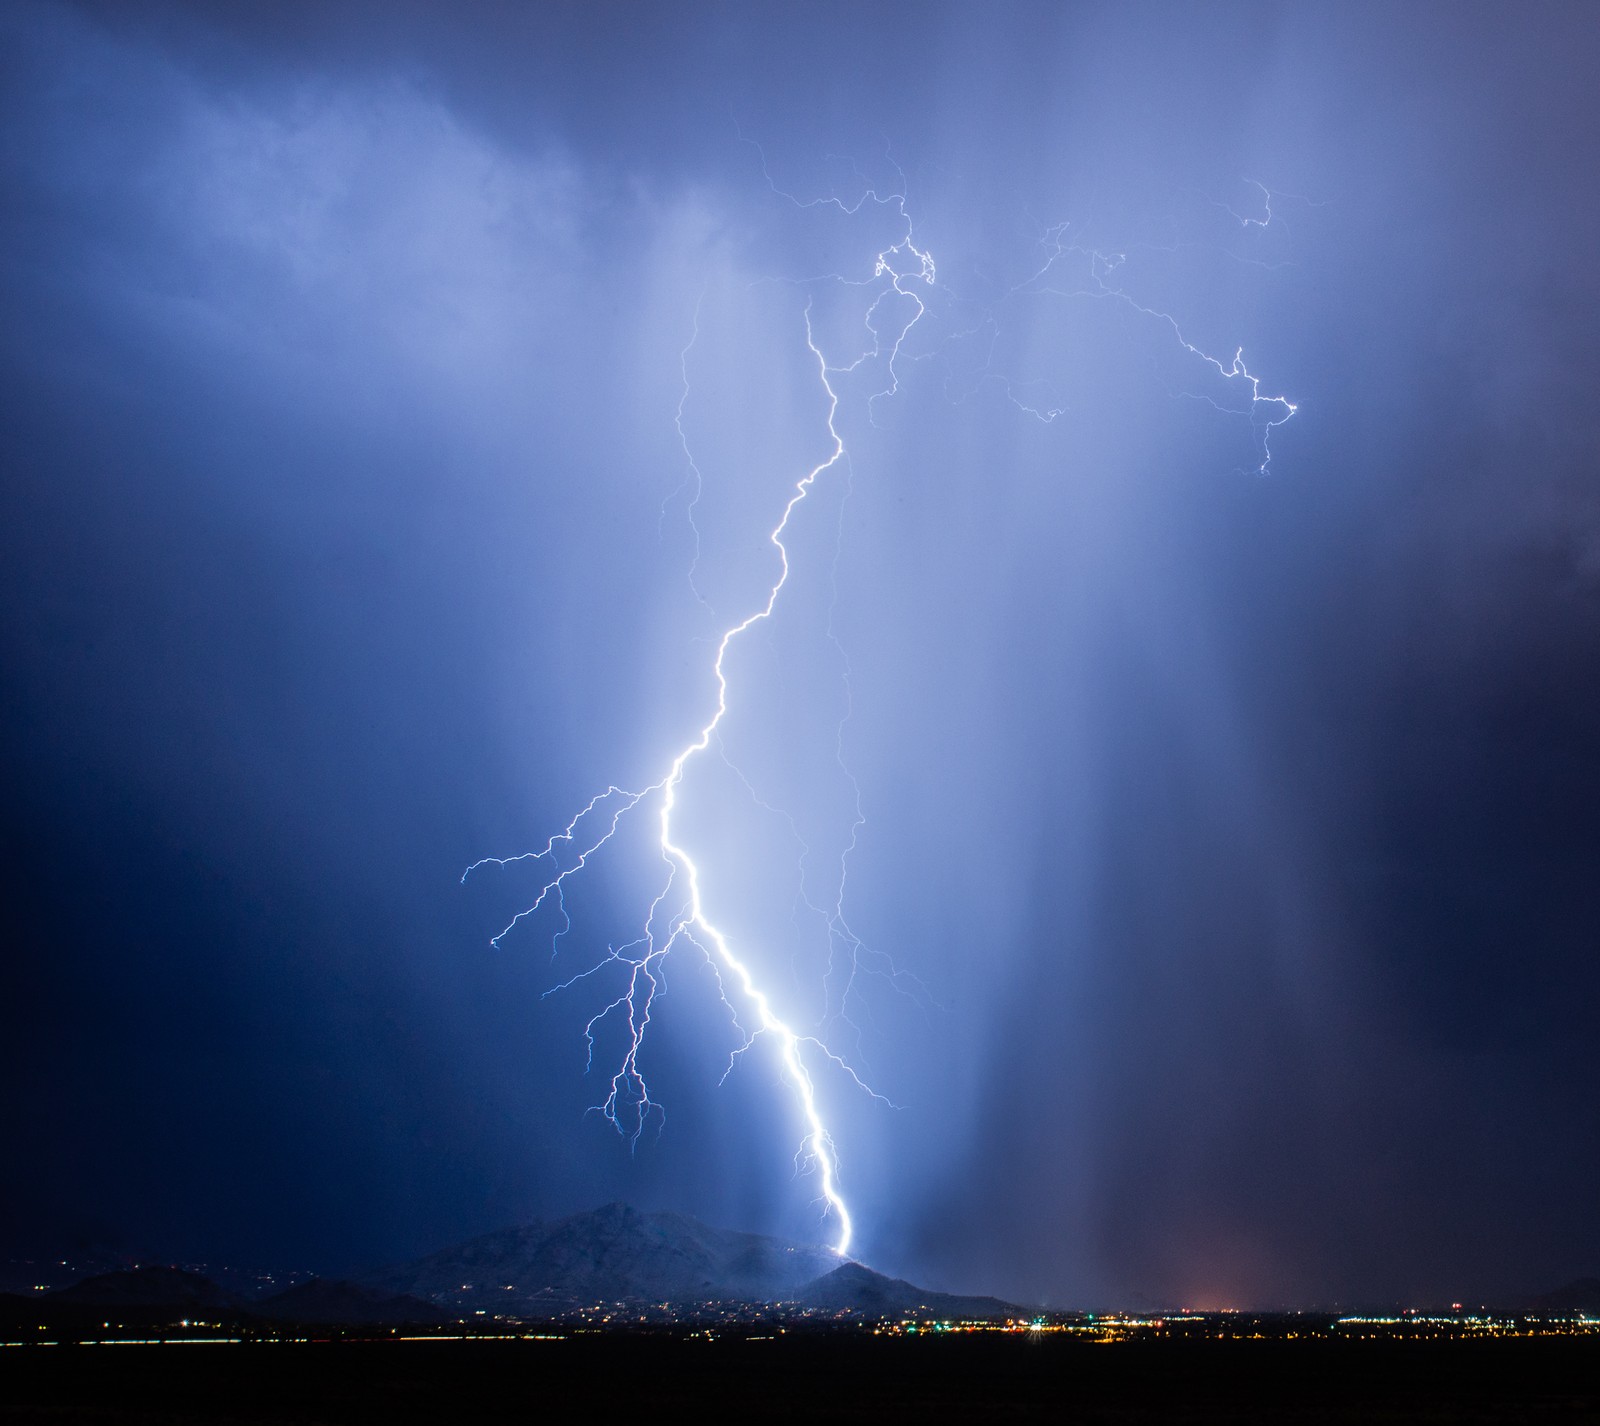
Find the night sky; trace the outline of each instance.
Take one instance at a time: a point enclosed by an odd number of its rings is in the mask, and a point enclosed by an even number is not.
[[[795,518],[785,603],[728,661],[734,711],[686,789],[683,816],[722,918],[795,1026],[822,1036],[893,1108],[818,1070],[863,1260],[919,1282],[1065,1306],[1445,1301],[1540,1291],[1600,1269],[1600,1107],[1594,1079],[1600,957],[1600,7],[1056,5],[7,4],[0,16],[0,806],[6,893],[0,903],[0,1217],[8,1253],[101,1244],[136,1255],[343,1271],[614,1199],[823,1242],[815,1176],[795,1173],[796,1107],[764,1046],[743,1056],[703,954],[675,949],[643,1059],[660,1115],[634,1145],[594,1112],[622,1046],[607,1020],[586,1075],[584,1023],[619,992],[611,967],[542,999],[636,934],[662,864],[650,818],[630,821],[566,896],[572,931],[549,908],[489,942],[539,888],[530,866],[463,868],[542,847],[599,790],[654,782],[710,716],[716,636],[760,604],[774,572],[768,533],[796,480],[828,455],[828,407],[806,334],[840,367],[910,318],[873,266],[910,220],[938,275],[890,379],[881,355],[836,380],[845,448]],[[1184,340],[1299,404],[1263,458],[1266,406],[1182,346]],[[806,897],[832,903],[840,876],[862,972],[850,986]]]

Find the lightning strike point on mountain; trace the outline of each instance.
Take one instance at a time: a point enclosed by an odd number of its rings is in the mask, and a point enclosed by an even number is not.
[[[933,257],[916,239],[901,173],[899,190],[882,192],[867,184],[857,198],[798,199],[775,185],[761,156],[771,193],[800,210],[830,208],[849,221],[868,214],[898,227],[894,240],[867,251],[856,276],[833,272],[785,284],[808,294],[798,324],[824,406],[825,453],[793,481],[764,540],[773,569],[763,596],[716,637],[708,668],[713,691],[708,715],[655,781],[635,790],[608,784],[536,851],[474,862],[462,879],[485,866],[537,868],[543,879],[530,900],[492,939],[496,947],[524,921],[549,908],[556,918],[552,952],[574,927],[565,898],[574,881],[617,836],[626,818],[653,808],[661,874],[633,937],[544,993],[550,995],[598,978],[612,978],[615,988],[583,1026],[587,1069],[594,1067],[598,1032],[619,1026],[623,1051],[595,1109],[635,1146],[649,1125],[661,1132],[666,1112],[652,1094],[643,1058],[668,956],[685,947],[698,952],[712,969],[736,1039],[723,1076],[757,1043],[769,1043],[802,1128],[796,1169],[816,1175],[818,1198],[838,1255],[848,1255],[855,1235],[819,1079],[822,1074],[887,1105],[847,1060],[773,1003],[771,949],[759,943],[746,946],[726,930],[703,884],[703,857],[679,822],[680,796],[709,752],[730,769],[756,805],[785,818],[801,853],[798,899],[825,926],[829,958],[823,996],[830,1004],[837,960],[844,988],[833,1016],[851,1026],[849,1001],[869,953],[897,990],[921,984],[859,938],[846,921],[843,900],[849,860],[864,822],[860,786],[844,761],[844,722],[849,716],[849,663],[834,631],[832,604],[826,610],[826,637],[840,656],[847,710],[837,726],[834,753],[853,796],[853,820],[837,863],[836,893],[828,906],[813,900],[806,884],[809,851],[792,816],[767,802],[727,753],[722,726],[740,697],[729,656],[778,610],[790,583],[792,518],[821,482],[849,471],[850,460],[840,429],[841,380],[872,372],[865,395],[852,395],[869,426],[877,426],[878,407],[901,392],[904,366],[927,359],[932,350],[909,352],[914,333],[937,302],[946,317],[962,304],[939,283]],[[1248,408],[1239,412],[1208,394],[1193,392],[1227,415],[1246,416],[1258,442],[1260,474],[1270,467],[1270,433],[1295,415],[1295,403],[1263,392],[1261,379],[1246,366],[1241,347],[1227,363],[1191,344],[1174,316],[1136,300],[1114,280],[1125,256],[1067,243],[1065,223],[1044,232],[1041,264],[1006,293],[1011,299],[1081,298],[1118,303],[1159,327],[1199,366],[1248,392]],[[679,362],[683,386],[672,418],[687,469],[683,480],[662,505],[662,527],[673,502],[681,499],[694,542],[688,582],[702,610],[712,610],[699,581],[705,553],[695,515],[708,486],[684,425],[693,394],[689,359],[701,337],[703,294]],[[814,288],[826,284],[856,294],[860,337],[851,352],[830,361],[814,321]],[[1019,398],[1017,382],[986,365],[974,387],[997,381],[1014,406],[1048,424],[1062,414],[1061,404],[1034,407]],[[991,352],[1001,323],[989,310],[952,341],[989,333]],[[1271,192],[1257,184],[1265,200],[1264,217],[1239,220],[1245,228],[1265,229],[1272,219]],[[1083,264],[1077,286],[1062,286],[1057,271],[1071,258]]]

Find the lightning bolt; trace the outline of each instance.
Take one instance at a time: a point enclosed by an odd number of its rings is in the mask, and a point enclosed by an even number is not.
[[[714,697],[709,715],[657,780],[635,791],[612,784],[596,794],[542,846],[514,857],[480,859],[465,870],[462,881],[483,867],[533,866],[544,879],[531,900],[491,940],[496,947],[523,922],[550,907],[558,920],[551,955],[572,927],[566,901],[567,888],[616,837],[626,818],[654,809],[661,876],[635,937],[544,993],[552,996],[603,974],[620,977],[619,987],[584,1026],[588,1069],[593,1069],[597,1031],[613,1019],[624,1025],[622,1057],[595,1109],[635,1145],[649,1125],[664,1126],[665,1110],[652,1097],[641,1059],[669,955],[681,946],[698,951],[714,974],[737,1041],[722,1077],[758,1042],[771,1042],[803,1127],[796,1168],[816,1175],[822,1214],[834,1223],[833,1249],[847,1256],[853,1240],[852,1218],[841,1188],[839,1159],[819,1094],[818,1077],[824,1070],[885,1104],[846,1059],[781,1015],[749,955],[719,925],[707,903],[701,866],[677,824],[680,796],[695,764],[709,755],[723,759],[757,806],[785,818],[801,851],[798,899],[826,928],[830,959],[824,976],[826,1024],[836,1017],[860,1033],[849,1013],[857,977],[868,961],[894,985],[920,995],[926,988],[853,933],[842,909],[849,865],[864,819],[860,786],[846,764],[843,739],[850,712],[849,662],[834,631],[834,605],[829,606],[826,633],[841,659],[847,706],[836,730],[835,758],[850,788],[854,811],[830,905],[815,900],[806,882],[810,854],[793,817],[768,803],[729,757],[721,732],[730,709],[729,655],[777,610],[791,574],[790,530],[795,514],[823,479],[842,478],[843,499],[849,499],[850,460],[838,423],[841,379],[877,368],[864,408],[869,422],[901,388],[903,366],[930,353],[907,356],[913,333],[940,299],[951,313],[962,305],[939,285],[934,260],[917,239],[907,205],[905,175],[893,164],[900,188],[881,192],[863,179],[859,198],[798,199],[774,184],[758,144],[756,149],[771,192],[800,208],[831,206],[849,218],[870,207],[893,214],[898,238],[878,251],[863,276],[823,273],[792,285],[835,283],[862,290],[864,335],[854,353],[831,363],[819,342],[809,297],[804,310],[804,339],[826,407],[824,457],[796,478],[766,537],[776,567],[763,599],[719,634],[710,668]],[[1168,329],[1181,350],[1248,392],[1251,426],[1258,434],[1262,475],[1271,462],[1270,434],[1298,409],[1285,397],[1266,394],[1238,348],[1229,362],[1191,344],[1174,316],[1136,300],[1116,279],[1126,255],[1069,242],[1065,223],[1044,229],[1035,270],[1005,291],[1005,298],[1070,297],[1115,302]],[[681,498],[695,539],[689,586],[702,607],[710,607],[696,582],[701,540],[694,516],[705,485],[683,424],[690,393],[689,358],[701,334],[698,305],[691,337],[679,356],[683,387],[674,418],[688,473],[662,506],[662,524],[673,501]],[[1025,402],[1019,384],[995,370],[992,357],[1000,323],[990,309],[964,330],[950,330],[950,342],[989,335],[990,355],[976,383],[998,381],[1014,405],[1047,424],[1065,407]],[[1246,229],[1272,222],[1271,191],[1257,184],[1265,203],[1261,219],[1227,211]],[[1059,270],[1073,257],[1083,262],[1087,280],[1062,286]]]
[[[662,1109],[652,1098],[640,1062],[666,956],[681,943],[699,948],[715,969],[736,1028],[741,1025],[727,991],[730,982],[752,1015],[750,1027],[730,1057],[729,1066],[762,1038],[775,1043],[782,1075],[794,1094],[805,1127],[796,1162],[817,1174],[820,1197],[835,1225],[834,1250],[847,1255],[854,1235],[850,1213],[840,1189],[837,1153],[821,1109],[814,1072],[821,1063],[841,1073],[853,1086],[881,1100],[848,1063],[816,1036],[803,1034],[778,1012],[751,965],[707,910],[700,865],[674,825],[681,790],[692,764],[712,747],[729,710],[728,655],[752,630],[772,617],[790,577],[791,559],[787,536],[796,511],[818,482],[846,460],[845,445],[836,425],[840,397],[833,381],[883,358],[887,381],[869,400],[892,395],[899,387],[898,359],[907,334],[926,310],[909,283],[933,283],[933,261],[913,243],[908,220],[904,239],[878,253],[870,279],[882,288],[867,308],[865,322],[872,343],[846,365],[831,367],[817,341],[807,304],[804,336],[826,403],[827,454],[797,479],[767,539],[777,558],[777,571],[760,605],[720,635],[711,669],[716,694],[711,715],[658,781],[636,791],[612,785],[599,793],[539,849],[511,858],[484,858],[465,869],[462,880],[486,865],[542,864],[547,876],[532,900],[491,939],[496,946],[519,924],[553,902],[562,918],[557,941],[572,925],[564,907],[566,886],[617,833],[624,817],[649,800],[657,805],[659,849],[666,873],[636,938],[545,994],[564,990],[613,966],[623,971],[623,989],[584,1026],[591,1066],[598,1025],[615,1014],[626,1020],[626,1049],[597,1110],[635,1141]],[[806,897],[807,903],[826,918],[831,937],[844,942],[853,959],[863,948],[838,909],[824,910]],[[691,473],[678,493],[687,493],[691,523],[702,480],[683,432],[681,401],[676,423]],[[887,319],[879,309],[894,292],[911,299],[915,311],[905,320]],[[859,790],[851,778],[857,801],[850,846],[861,824]],[[690,339],[682,355],[686,387]]]
[[[1041,257],[1031,274],[1005,288],[1001,302],[1043,297],[1070,300],[1085,299],[1116,304],[1151,323],[1165,327],[1180,350],[1246,394],[1242,411],[1202,392],[1183,390],[1172,394],[1205,402],[1226,415],[1245,415],[1255,436],[1259,458],[1253,473],[1263,476],[1271,470],[1271,433],[1293,417],[1299,406],[1286,396],[1264,392],[1261,378],[1246,365],[1243,348],[1237,346],[1230,356],[1218,357],[1189,339],[1176,316],[1140,301],[1117,277],[1128,261],[1128,251],[1106,249],[1066,236],[1077,224],[1061,221],[1041,229],[1037,241]],[[998,384],[1015,407],[1044,424],[1052,424],[1069,409],[1063,397],[1044,380],[1020,380],[1001,371],[993,357],[1003,328],[994,308],[980,307],[979,319],[953,335],[953,342],[987,340],[988,352],[975,379],[965,384],[947,377],[946,389],[958,400],[985,383]],[[1243,232],[1263,231],[1281,222],[1273,206],[1274,198],[1293,198],[1309,207],[1323,206],[1297,195],[1283,194],[1253,179],[1242,183],[1261,195],[1261,216],[1242,213],[1220,200],[1212,203]],[[1081,265],[1078,279],[1069,286],[1065,270],[1074,259]],[[1226,256],[1264,268],[1277,265],[1246,258],[1224,248]],[[1147,244],[1148,249],[1171,251],[1179,245]]]
[[[1236,348],[1229,361],[1207,353],[1187,338],[1177,319],[1169,313],[1143,304],[1118,284],[1115,276],[1127,261],[1126,252],[1104,251],[1063,240],[1069,224],[1059,224],[1048,230],[1043,243],[1048,255],[1042,267],[1025,282],[1012,289],[1013,295],[1030,292],[1066,298],[1085,297],[1117,302],[1144,317],[1167,326],[1179,347],[1192,357],[1215,370],[1226,382],[1240,382],[1248,391],[1250,424],[1258,436],[1260,459],[1255,474],[1265,476],[1271,465],[1270,433],[1294,416],[1299,406],[1284,395],[1264,395],[1260,377],[1248,370],[1241,347]],[[1087,262],[1088,284],[1066,289],[1048,280],[1059,262],[1072,255]],[[1259,219],[1242,216],[1229,207],[1224,209],[1243,227],[1266,228],[1272,222],[1271,190],[1256,182],[1265,199],[1265,215]],[[1201,394],[1185,393],[1228,414],[1229,409],[1214,398]],[[1047,413],[1029,412],[1051,421],[1061,412],[1054,408]]]

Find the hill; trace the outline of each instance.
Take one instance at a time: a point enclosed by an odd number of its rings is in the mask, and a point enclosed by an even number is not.
[[[707,1301],[771,1301],[793,1296],[805,1284],[840,1265],[841,1258],[825,1250],[791,1244],[758,1234],[715,1228],[684,1215],[668,1212],[644,1213],[620,1202],[550,1223],[507,1228],[437,1252],[415,1262],[388,1267],[360,1277],[364,1286],[418,1296],[450,1309],[542,1316],[596,1303],[619,1302],[688,1304]]]
[[[1600,1315],[1600,1279],[1590,1277],[1575,1280],[1554,1291],[1531,1299],[1528,1304],[1531,1310],[1541,1315],[1559,1316],[1572,1315]]]
[[[449,1313],[433,1303],[411,1295],[394,1293],[343,1280],[314,1278],[260,1301],[253,1309],[258,1316],[278,1321],[323,1324],[429,1324],[449,1320]]]
[[[641,1211],[618,1202],[553,1222],[507,1228],[440,1251],[419,1260],[374,1271],[357,1280],[369,1290],[421,1297],[450,1312],[539,1319],[557,1317],[605,1304],[624,1304],[657,1316],[682,1320],[697,1315],[820,1315],[868,1318],[935,1317],[996,1318],[1020,1313],[997,1299],[934,1294],[823,1250],[757,1234],[712,1227],[684,1214]]]
[[[847,1263],[807,1285],[796,1299],[797,1305],[854,1317],[881,1320],[992,1320],[1029,1315],[1025,1309],[989,1296],[965,1296],[929,1291],[903,1280],[882,1275],[858,1263]]]
[[[240,1299],[204,1276],[172,1267],[142,1266],[137,1268],[97,1275],[46,1295],[45,1301],[53,1305],[78,1305],[108,1308],[167,1308],[212,1312],[230,1312],[241,1306]]]

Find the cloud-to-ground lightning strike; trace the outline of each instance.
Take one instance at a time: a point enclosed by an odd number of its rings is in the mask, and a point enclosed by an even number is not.
[[[830,379],[835,374],[816,342],[807,309],[806,338],[827,403],[828,453],[796,481],[769,538],[779,566],[763,604],[722,633],[711,668],[717,694],[711,718],[676,756],[664,777],[638,792],[611,786],[597,795],[540,849],[513,858],[485,858],[467,869],[525,861],[542,862],[554,870],[534,898],[493,939],[497,945],[510,930],[554,898],[562,918],[562,935],[570,926],[563,899],[566,885],[615,834],[623,817],[648,798],[659,797],[659,845],[667,870],[665,882],[648,909],[640,936],[555,989],[566,988],[611,964],[625,967],[624,990],[587,1022],[586,1032],[592,1061],[595,1027],[613,1012],[625,1014],[628,1026],[627,1050],[599,1108],[612,1123],[637,1137],[660,1106],[653,1101],[639,1063],[664,958],[680,941],[696,945],[719,971],[732,979],[755,1018],[733,1058],[765,1036],[776,1042],[784,1075],[796,1096],[806,1128],[798,1156],[818,1174],[821,1198],[836,1223],[834,1248],[846,1255],[852,1241],[852,1219],[839,1187],[836,1150],[820,1108],[808,1054],[819,1057],[871,1094],[856,1072],[817,1037],[800,1033],[777,1013],[746,959],[740,956],[706,909],[699,865],[674,828],[673,816],[689,764],[711,746],[729,709],[728,654],[738,640],[773,614],[790,575],[790,554],[785,538],[794,512],[819,480],[845,457],[845,447],[835,423],[839,399]],[[873,276],[891,290],[911,295],[901,284],[908,279],[932,282],[932,263],[907,239],[878,255]],[[924,310],[918,301],[915,315],[899,330],[887,366],[890,394],[898,381],[893,362],[906,333]],[[874,354],[869,351],[838,371],[854,371]],[[664,917],[663,908],[681,883],[681,898]],[[882,294],[867,311],[870,329],[877,309]],[[563,849],[573,855],[564,867],[558,855]]]
[[[796,479],[766,539],[776,558],[776,571],[756,607],[721,632],[710,668],[716,696],[709,717],[656,781],[636,791],[607,785],[539,849],[508,858],[486,857],[467,868],[462,880],[485,865],[533,864],[545,877],[534,898],[492,938],[496,946],[519,924],[552,903],[559,920],[553,951],[573,925],[566,906],[567,886],[617,834],[624,818],[647,804],[655,806],[663,874],[634,940],[609,948],[599,961],[544,993],[566,990],[610,968],[621,973],[621,988],[585,1024],[589,1068],[593,1067],[596,1031],[615,1015],[626,1022],[624,1053],[596,1110],[636,1143],[651,1118],[664,1125],[665,1113],[652,1096],[640,1061],[667,955],[681,944],[697,948],[713,971],[738,1039],[727,1069],[760,1040],[772,1042],[804,1126],[796,1164],[816,1172],[823,1211],[834,1223],[834,1251],[847,1255],[853,1238],[852,1218],[840,1187],[839,1159],[819,1101],[816,1073],[824,1066],[880,1100],[844,1058],[779,1014],[747,954],[736,948],[707,907],[700,865],[674,820],[681,792],[694,762],[714,748],[758,805],[785,817],[803,852],[798,902],[820,917],[828,932],[830,981],[839,946],[849,962],[838,1013],[848,1024],[847,1002],[867,948],[844,921],[843,891],[848,861],[862,823],[860,788],[844,763],[841,721],[836,754],[855,797],[854,822],[840,861],[835,905],[821,908],[806,890],[804,862],[808,854],[793,818],[764,802],[722,746],[722,726],[730,710],[729,657],[736,645],[776,611],[792,572],[788,538],[793,515],[823,478],[850,464],[839,426],[840,380],[878,363],[881,372],[864,404],[869,422],[878,403],[897,394],[907,344],[940,288],[931,255],[917,243],[907,208],[903,173],[900,192],[881,193],[866,183],[854,204],[835,197],[801,201],[766,180],[774,193],[801,208],[831,206],[849,218],[871,205],[892,215],[900,227],[898,239],[875,253],[869,275],[850,279],[835,272],[811,279],[863,290],[865,339],[857,353],[833,365],[820,346],[809,301],[805,309],[805,340],[826,405],[827,453]],[[1008,290],[1007,297],[1086,297],[1114,301],[1167,326],[1182,349],[1229,381],[1243,381],[1250,392],[1249,418],[1260,439],[1261,473],[1270,465],[1269,434],[1297,409],[1286,397],[1265,395],[1239,350],[1227,364],[1188,342],[1174,317],[1142,304],[1114,283],[1123,256],[1067,243],[1064,223],[1044,231],[1042,266]],[[701,332],[697,308],[694,334],[679,357],[685,386],[674,420],[690,473],[675,495],[688,493],[688,520],[696,536],[690,586],[703,607],[710,608],[695,582],[700,542],[693,514],[704,484],[683,428],[690,352]],[[986,365],[978,381],[1000,381],[1014,405],[1048,423],[1062,408],[1037,409],[1019,400],[1013,382]],[[1070,254],[1087,263],[1087,282],[1073,290],[1057,284],[1056,267]],[[999,330],[991,312],[974,328],[954,334],[957,340]],[[883,317],[884,306],[897,298],[909,299],[904,313]],[[1240,222],[1263,228],[1271,221],[1270,192],[1264,188],[1267,216]],[[1276,418],[1257,419],[1260,407],[1275,408]],[[884,957],[896,985],[904,974]],[[828,638],[838,649],[829,608]]]

